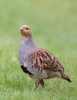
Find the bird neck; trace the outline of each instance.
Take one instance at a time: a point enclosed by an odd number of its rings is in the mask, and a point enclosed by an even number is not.
[[[32,36],[33,35],[28,35],[30,36],[22,36],[21,41],[24,41],[26,45],[30,46],[31,47],[36,46],[33,41]]]
[[[27,37],[23,36],[22,35],[21,40],[25,40],[25,38]]]

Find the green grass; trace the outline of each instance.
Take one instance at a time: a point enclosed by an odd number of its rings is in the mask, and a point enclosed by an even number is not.
[[[0,100],[77,100],[77,1],[75,0],[43,0],[45,1],[39,0],[11,0],[13,1],[8,0],[4,0],[0,2]],[[40,86],[34,91],[32,90],[33,86],[33,80],[29,77],[23,73],[19,65],[18,58],[18,49],[21,36],[19,30],[19,29],[23,24],[27,24],[32,28],[33,34],[33,38],[36,44],[50,51],[51,52],[60,60],[64,67],[68,76],[72,79],[72,83],[70,83],[66,81],[55,78],[56,79],[45,80],[45,87],[43,91],[40,87]]]

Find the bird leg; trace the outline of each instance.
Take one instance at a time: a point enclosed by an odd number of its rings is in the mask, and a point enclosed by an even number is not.
[[[44,83],[43,79],[39,80],[41,79],[34,79],[34,89],[38,87],[39,83],[42,87],[43,89],[44,87]]]
[[[34,89],[38,87],[39,83],[40,82],[35,82],[34,85]]]
[[[40,83],[41,85],[43,89],[44,87],[44,83],[43,78],[41,81],[40,79]]]
[[[34,79],[34,89],[37,88],[40,83],[40,80],[38,79]]]

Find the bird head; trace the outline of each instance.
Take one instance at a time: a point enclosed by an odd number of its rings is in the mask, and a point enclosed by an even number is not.
[[[23,37],[27,37],[32,34],[32,31],[28,25],[22,25],[20,29],[21,33],[21,34]]]

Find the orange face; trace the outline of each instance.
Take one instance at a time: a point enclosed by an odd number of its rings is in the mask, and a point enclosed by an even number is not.
[[[22,36],[28,36],[32,34],[32,32],[29,26],[27,25],[22,25],[22,27],[20,28]]]

